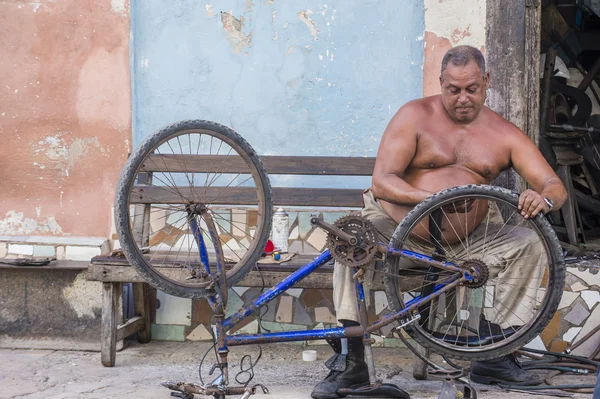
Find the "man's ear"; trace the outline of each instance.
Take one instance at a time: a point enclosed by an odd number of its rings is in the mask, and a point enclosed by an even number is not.
[[[443,77],[441,74],[439,77],[440,86],[444,85],[443,84]]]
[[[490,84],[490,73],[488,72],[486,72],[484,76],[485,84],[485,89],[487,90],[489,88]]]

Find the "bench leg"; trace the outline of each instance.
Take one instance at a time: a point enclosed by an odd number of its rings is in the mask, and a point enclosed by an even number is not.
[[[417,380],[427,380],[427,369],[428,365],[423,361],[416,356],[413,360],[413,377]],[[430,350],[425,348],[419,344],[415,342],[414,345],[418,352],[425,357],[429,358],[430,354]]]
[[[149,294],[149,285],[146,283],[133,283],[134,309],[135,314],[142,317],[145,326],[142,329],[137,331],[137,340],[141,343],[147,343],[151,341],[151,322]]]
[[[119,309],[120,300],[122,293],[122,283],[103,282],[103,304],[102,315],[101,338],[101,362],[104,367],[112,367],[115,365],[116,353],[117,329],[118,324],[121,313]]]

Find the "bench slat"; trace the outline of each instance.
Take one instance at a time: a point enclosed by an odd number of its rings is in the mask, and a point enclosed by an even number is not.
[[[130,266],[105,263],[91,263],[88,269],[88,280],[92,281],[113,282],[126,282],[141,283],[146,281]],[[271,287],[279,283],[297,268],[291,267],[287,270],[275,271],[277,267],[284,266],[283,265],[260,265],[262,272],[255,271],[251,271],[235,286],[244,287],[264,287]],[[332,289],[332,267],[329,265],[325,265],[316,270],[308,276],[294,285],[294,288]],[[411,275],[409,271],[404,271],[408,274],[400,280],[399,284],[401,290],[408,291],[422,285],[422,274]],[[382,274],[378,273],[370,286],[371,290],[384,290]]]
[[[272,187],[273,204],[277,206],[312,206],[335,207],[363,207],[362,194],[363,190],[359,189],[302,188],[294,187]],[[183,204],[180,194],[187,198],[194,198],[189,187],[178,187],[176,192],[173,188],[164,188],[156,186],[136,186],[132,191],[130,204]],[[213,187],[202,188],[202,198],[211,204],[226,205],[256,205],[258,196],[255,188],[251,187]]]
[[[356,176],[372,176],[375,161],[375,157],[336,157],[314,156],[259,156],[268,174],[303,175],[333,175]],[[243,159],[236,155],[162,155],[150,155],[150,160],[144,164],[145,171],[152,172],[167,172],[224,173],[240,173],[247,174],[249,170]]]

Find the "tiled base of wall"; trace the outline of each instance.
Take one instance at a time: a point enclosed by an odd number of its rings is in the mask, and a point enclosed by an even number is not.
[[[291,289],[277,299],[260,309],[261,319],[260,326],[257,315],[248,317],[229,333],[243,333],[254,334],[262,332],[272,332],[332,328],[338,326],[333,305],[332,290],[306,289]],[[212,312],[206,300],[202,299],[189,300],[173,297],[160,292],[156,293],[157,301],[156,317],[153,321],[153,340],[213,340],[210,332],[213,327]],[[249,303],[262,292],[259,288],[234,288],[229,290],[228,306],[226,316],[232,315],[245,303]],[[368,307],[371,315],[382,315],[387,313],[387,301],[384,292],[371,292]],[[392,326],[388,326],[374,334],[377,346],[388,346],[393,347],[402,346],[401,341],[391,335]],[[178,302],[178,310],[174,312],[174,302]],[[376,320],[377,316],[371,316],[370,323]],[[313,344],[317,342],[300,342],[300,344]],[[325,344],[325,340],[317,343]]]
[[[579,272],[574,268],[574,272],[568,274],[566,287],[558,310],[545,330],[527,346],[531,348],[562,352],[570,345],[578,341],[600,323],[600,294],[597,289],[600,284],[600,275],[594,276],[587,272]],[[268,305],[261,308],[261,319],[260,328],[256,315],[248,318],[239,324],[231,333],[251,333],[319,329],[337,327],[331,290],[307,289],[291,289]],[[212,313],[205,299],[191,300],[172,297],[159,292],[153,331],[153,339],[183,340],[212,340],[211,330],[213,326]],[[259,288],[237,288],[229,289],[228,317],[234,313],[245,303],[249,303],[262,292]],[[388,303],[384,292],[370,292],[368,304],[371,322],[388,312]],[[404,346],[398,338],[393,338],[391,332],[392,326],[387,326],[374,334],[375,346]],[[600,333],[597,333],[573,351],[575,355],[588,357],[600,346]],[[178,310],[174,311],[173,302],[178,302]],[[317,342],[300,342],[300,344],[313,344]],[[325,344],[325,340],[317,343]]]

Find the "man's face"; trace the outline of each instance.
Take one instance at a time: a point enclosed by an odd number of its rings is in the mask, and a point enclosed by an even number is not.
[[[462,123],[468,123],[475,120],[485,102],[486,96],[486,91],[489,85],[489,73],[483,74],[475,61],[470,61],[466,66],[456,66],[449,62],[440,79],[442,91],[442,101],[445,108],[451,118],[457,122]]]

